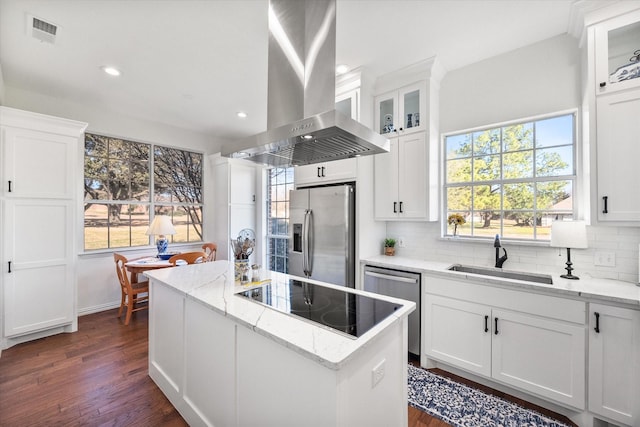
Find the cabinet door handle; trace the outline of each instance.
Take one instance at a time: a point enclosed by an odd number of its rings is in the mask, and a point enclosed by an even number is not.
[[[602,89],[604,87],[606,86],[606,82],[600,82],[599,85]]]
[[[393,205],[394,205],[393,210],[394,213],[397,213],[397,202],[394,202]]]
[[[401,200],[399,203],[399,212],[402,213],[403,213],[403,203]]]
[[[323,165],[321,168],[322,174],[321,173],[322,177],[325,177],[325,168]]]
[[[488,324],[489,317],[490,316],[486,315],[484,317],[484,331],[485,333],[489,331]]]
[[[594,314],[596,322],[594,329],[594,330],[596,333],[600,333],[600,328],[599,321],[600,315],[598,312],[594,312]]]
[[[494,329],[494,334],[497,335],[498,335],[499,331],[498,330],[498,320],[499,320],[496,316],[494,319],[495,324]]]
[[[607,214],[608,212],[608,196],[603,196],[602,198],[604,203],[604,207],[602,212],[603,214]]]
[[[8,182],[8,192],[12,192],[12,182],[10,179]]]
[[[255,202],[256,201],[256,197],[254,194],[252,197],[252,201]]]
[[[11,267],[11,261],[8,261],[8,273],[11,273],[12,272]]]
[[[320,178],[321,178],[320,169],[320,167],[317,167],[317,177]]]

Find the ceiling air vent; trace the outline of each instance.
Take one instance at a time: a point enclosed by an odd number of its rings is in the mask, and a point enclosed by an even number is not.
[[[54,44],[59,31],[60,27],[55,24],[46,21],[31,15],[27,15],[27,27],[29,32],[31,36],[40,41],[43,42]]]

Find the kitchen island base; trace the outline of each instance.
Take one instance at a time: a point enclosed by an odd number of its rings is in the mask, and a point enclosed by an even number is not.
[[[282,341],[215,309],[208,304],[171,286],[152,278],[150,297],[149,354],[149,375],[190,425],[217,426],[346,426],[362,425],[373,426],[407,426],[407,316],[403,316],[386,327],[346,359],[332,366],[298,351],[292,343]],[[285,316],[291,328],[301,327],[301,333],[309,324],[291,316]],[[268,322],[274,311],[266,307],[260,307],[265,313],[260,316],[262,322]],[[232,294],[225,298],[241,299]]]

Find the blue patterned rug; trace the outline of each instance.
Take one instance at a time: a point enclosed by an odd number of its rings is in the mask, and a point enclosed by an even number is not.
[[[502,427],[538,427],[542,426],[555,427],[571,427],[564,423],[500,398],[437,375],[409,364],[408,375],[408,399],[410,405],[423,411],[456,427],[485,427],[489,426]]]

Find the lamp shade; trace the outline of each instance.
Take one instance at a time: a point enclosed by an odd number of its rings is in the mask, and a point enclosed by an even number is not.
[[[551,238],[550,247],[571,248],[587,248],[588,246],[587,242],[586,227],[585,221],[553,221],[551,227]]]
[[[177,233],[169,217],[165,215],[157,215],[147,230],[145,234],[148,235],[173,235]]]

